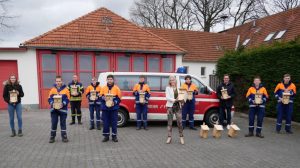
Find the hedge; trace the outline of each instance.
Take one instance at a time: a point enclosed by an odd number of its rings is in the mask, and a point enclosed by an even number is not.
[[[292,78],[292,82],[296,85],[298,94],[297,93],[294,105],[293,121],[300,121],[300,48],[300,40],[298,38],[289,42],[278,42],[274,44],[251,49],[245,49],[241,48],[236,51],[228,51],[223,57],[218,60],[217,67],[217,75],[221,80],[224,74],[230,74],[231,80],[234,84],[237,93],[234,104],[237,110],[244,112],[248,111],[248,105],[245,96],[247,89],[252,85],[254,76],[261,76],[263,85],[267,88],[270,98],[267,104],[266,111],[266,116],[276,117],[276,101],[274,97],[274,90],[277,84],[282,80],[285,73],[291,74]]]

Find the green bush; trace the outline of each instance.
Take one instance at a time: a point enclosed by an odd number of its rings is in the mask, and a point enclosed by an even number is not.
[[[231,81],[234,83],[236,90],[235,106],[237,110],[244,112],[248,111],[248,104],[245,97],[247,90],[252,84],[254,76],[261,76],[263,84],[266,88],[270,97],[270,98],[267,104],[266,111],[266,116],[276,117],[276,101],[274,97],[274,90],[276,86],[282,79],[284,74],[288,73],[292,75],[292,82],[296,85],[297,89],[297,93],[295,101],[294,106],[293,120],[300,121],[300,95],[299,91],[300,85],[300,40],[298,39],[286,43],[278,42],[274,44],[251,49],[243,49],[241,48],[236,51],[230,51],[225,54],[225,56],[219,59],[217,65],[217,74],[221,79],[224,74],[228,73],[231,77]]]

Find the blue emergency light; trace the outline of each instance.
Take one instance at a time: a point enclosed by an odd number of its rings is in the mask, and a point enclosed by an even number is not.
[[[185,67],[178,67],[176,73],[180,73],[187,74],[187,68]]]

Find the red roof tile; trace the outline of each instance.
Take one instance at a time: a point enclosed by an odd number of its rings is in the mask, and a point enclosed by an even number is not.
[[[244,24],[240,26],[223,31],[222,34],[231,34],[240,35],[240,44],[241,46],[246,39],[250,39],[249,43],[245,46],[250,47],[256,47],[264,44],[268,44],[273,42],[277,40],[285,41],[289,41],[300,35],[300,7],[298,7],[293,9],[262,18],[248,23]],[[270,41],[263,41],[271,32],[276,32],[274,36],[273,36]],[[280,31],[284,31],[282,30],[286,30],[285,34],[279,39],[274,39]]]
[[[94,50],[115,51],[141,52],[150,53],[184,53],[185,50],[146,30],[130,22],[105,8],[100,8],[68,23],[58,27],[44,34],[23,43],[22,46],[28,47],[39,48],[66,49]]]
[[[187,51],[187,54],[183,57],[183,61],[197,61],[212,62],[216,62],[219,58],[223,56],[226,50],[232,50],[235,48],[237,37],[236,35],[229,35],[217,33],[213,33],[194,31],[183,30],[165,29],[160,29],[150,28],[149,30],[154,33],[179,46]]]

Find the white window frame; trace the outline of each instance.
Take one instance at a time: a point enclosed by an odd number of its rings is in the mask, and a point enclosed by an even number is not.
[[[276,33],[277,32],[273,32],[269,34],[268,35],[264,40],[266,42],[271,40],[272,38]]]
[[[243,42],[242,46],[245,46],[249,43],[250,39],[249,37],[248,39],[247,39]]]
[[[286,32],[288,30],[283,30],[281,31],[276,35],[274,39],[278,39],[282,38],[282,37]]]

